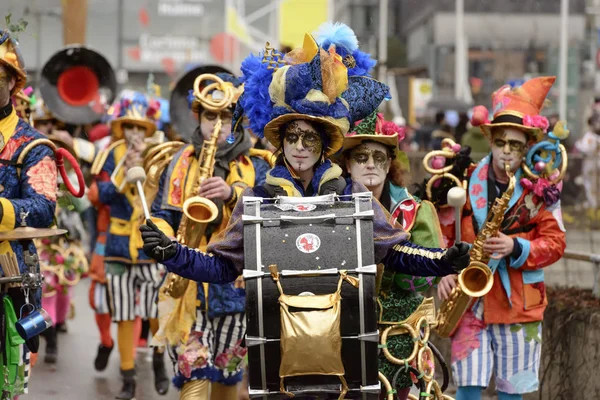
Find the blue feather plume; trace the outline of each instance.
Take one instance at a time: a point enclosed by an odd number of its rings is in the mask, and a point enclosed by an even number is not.
[[[256,136],[262,138],[264,135],[264,127],[271,119],[273,107],[269,93],[269,86],[272,80],[274,71],[268,68],[268,64],[262,62],[262,54],[248,56],[242,63],[241,67],[242,75],[240,79],[244,84],[244,93],[240,98],[238,103],[242,108],[249,121],[250,128]]]
[[[369,54],[364,52],[359,49],[357,37],[351,28],[344,24],[327,22],[321,25],[317,30],[314,35],[318,44],[327,51],[330,46],[334,45],[337,53],[343,58],[352,55],[356,64],[354,68],[348,68],[348,76],[370,76],[369,72],[375,67],[376,61]]]
[[[356,65],[354,68],[349,68],[348,72],[348,76],[370,76],[370,71],[374,68],[377,63],[375,59],[371,58],[371,55],[360,50],[356,50],[351,54],[354,58]]]
[[[315,39],[320,46],[328,50],[333,43],[338,48],[343,48],[346,52],[351,53],[358,49],[358,40],[353,30],[343,23],[338,23],[326,22],[321,25],[314,34]]]

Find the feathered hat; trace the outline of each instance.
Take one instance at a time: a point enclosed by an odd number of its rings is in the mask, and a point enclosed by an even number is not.
[[[398,148],[398,143],[404,139],[405,133],[403,128],[390,121],[386,121],[382,113],[373,112],[369,117],[357,122],[353,130],[346,135],[343,145],[344,150],[350,150],[358,146],[365,141],[371,141],[383,144],[384,146],[396,149]]]
[[[156,100],[151,100],[144,94],[140,92],[127,90],[129,91],[123,91],[117,103],[109,110],[109,114],[114,118],[111,122],[111,128],[114,139],[118,140],[124,137],[123,124],[131,124],[143,127],[146,131],[146,137],[151,137],[157,129],[157,122],[160,118],[160,103]]]
[[[302,48],[295,49],[284,55],[268,46],[261,55],[247,57],[242,64],[242,81],[246,86],[234,113],[234,130],[244,114],[248,117],[253,133],[260,138],[265,137],[277,148],[281,147],[280,127],[293,120],[305,120],[317,122],[324,126],[329,139],[325,155],[329,156],[337,152],[342,146],[344,137],[353,123],[371,114],[384,99],[389,96],[389,87],[371,78],[364,76],[349,77],[348,68],[334,45],[326,49],[318,44],[311,34],[306,34]]]
[[[549,125],[548,120],[539,114],[544,106],[545,100],[556,79],[555,76],[533,78],[527,81],[522,86],[513,89],[507,84],[492,94],[493,114],[493,121],[488,120],[488,110],[483,106],[474,107],[471,122],[473,126],[479,126],[486,137],[490,137],[493,127],[513,127],[525,132],[530,140],[537,142],[543,139]]]
[[[11,37],[10,31],[0,29],[0,64],[8,68],[14,75],[16,79],[15,85],[10,93],[13,96],[24,88],[27,80],[24,62],[18,47],[17,41]]]

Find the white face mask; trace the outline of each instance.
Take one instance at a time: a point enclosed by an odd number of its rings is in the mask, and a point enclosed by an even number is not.
[[[284,155],[288,163],[296,173],[304,172],[312,168],[318,161],[321,156],[323,148],[323,143],[319,132],[309,123],[303,120],[290,122],[286,128],[283,144]]]
[[[226,145],[226,139],[231,135],[232,121],[232,113],[229,111],[224,111],[220,113],[220,116],[215,112],[205,110],[201,113],[200,120],[200,127],[204,140],[210,140],[211,137],[219,116],[222,123],[221,128],[217,142],[218,147]]]
[[[350,153],[350,159],[346,161],[346,166],[353,180],[361,183],[371,190],[384,183],[390,169],[391,161],[387,147],[379,143],[373,142],[367,142],[356,147]]]
[[[527,141],[525,133],[515,128],[506,128],[502,131],[494,132],[491,145],[492,149],[493,161],[499,170],[504,170],[504,165],[508,163],[512,172],[516,172],[520,167],[523,157],[526,153],[527,149]]]

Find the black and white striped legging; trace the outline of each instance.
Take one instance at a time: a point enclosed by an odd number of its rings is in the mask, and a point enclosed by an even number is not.
[[[164,273],[164,267],[159,264],[139,264],[127,265],[119,263],[105,262],[106,274],[110,297],[110,304],[112,320],[116,322],[121,321],[134,320],[137,315],[143,319],[158,317],[157,297]]]

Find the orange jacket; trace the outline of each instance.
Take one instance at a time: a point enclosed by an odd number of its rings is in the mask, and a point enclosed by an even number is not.
[[[517,239],[523,251],[517,260],[509,256],[498,266],[494,275],[494,283],[491,290],[484,298],[484,323],[489,324],[508,324],[541,321],[547,302],[543,268],[556,262],[562,257],[566,245],[565,233],[560,214],[560,203],[547,207],[543,199],[521,186],[520,181],[523,171],[517,171],[517,184],[508,209],[505,213],[501,230],[504,234]],[[462,240],[468,243],[473,243],[487,215],[487,197],[488,157],[480,162],[476,168],[471,168],[469,172],[468,200],[464,208],[461,224],[462,230]],[[450,225],[446,225],[443,230],[447,240],[453,243],[454,231]]]

